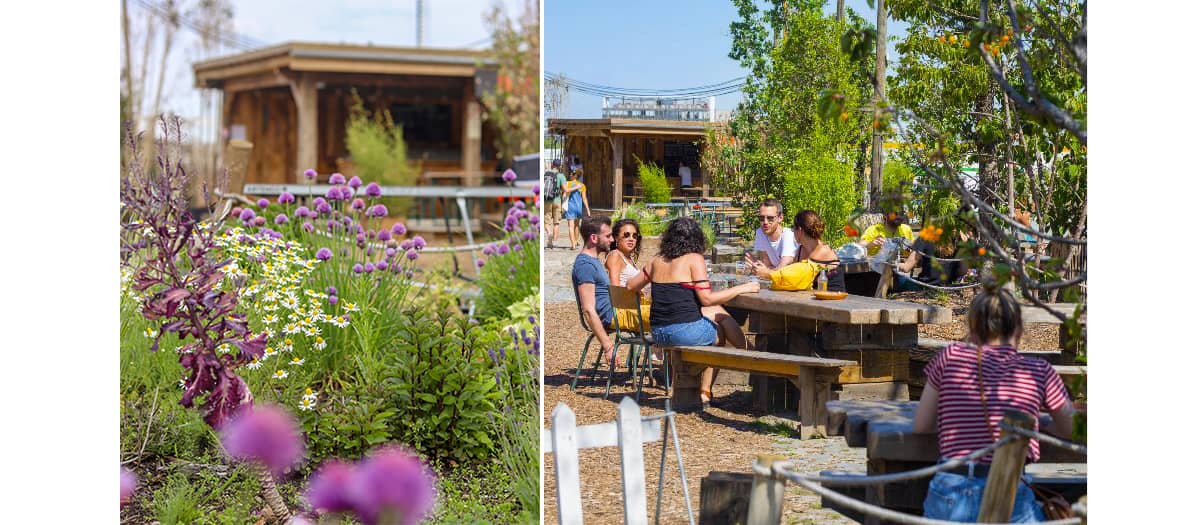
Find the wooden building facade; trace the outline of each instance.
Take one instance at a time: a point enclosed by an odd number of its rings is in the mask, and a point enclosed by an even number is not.
[[[702,196],[708,197],[710,189],[710,174],[701,168],[699,143],[710,127],[718,127],[720,123],[681,121],[607,118],[603,119],[548,119],[548,134],[562,137],[562,156],[567,159],[576,156],[581,160],[590,203],[593,208],[618,210],[627,201],[633,200],[640,194],[641,188],[638,182],[638,161],[654,162],[664,168],[665,174],[673,188],[681,186],[677,172],[679,163],[682,159],[693,171],[693,186],[699,188]]]
[[[193,64],[197,87],[222,90],[221,127],[223,148],[232,138],[253,144],[243,181],[247,183],[302,183],[305,169],[315,168],[323,183],[331,172],[350,173],[351,162],[344,142],[354,90],[370,112],[389,110],[394,122],[402,126],[410,160],[419,162],[423,172],[448,173],[472,185],[497,170],[493,131],[483,120],[483,109],[477,94],[495,87],[495,71],[485,56],[479,51],[302,43],[293,42]]]

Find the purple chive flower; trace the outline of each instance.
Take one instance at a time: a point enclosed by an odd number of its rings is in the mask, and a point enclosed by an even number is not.
[[[418,252],[414,249],[409,249],[406,253],[406,257],[410,260],[416,260],[419,256]]]
[[[325,203],[326,202],[325,198],[321,196],[317,196],[312,202],[312,206],[314,207],[318,207],[321,203]]]
[[[277,201],[281,204],[289,204],[295,202],[295,197],[291,193],[283,191],[279,196]]]
[[[504,222],[505,227],[515,227],[518,223],[518,219],[514,216],[508,216]]]
[[[339,292],[338,291],[335,286],[328,286],[325,291],[328,295],[335,295]]]
[[[500,255],[504,255],[508,253],[510,249],[508,245],[506,244],[501,244],[498,248],[497,250]]]
[[[477,259],[476,263],[477,267],[478,267],[482,268],[486,263],[484,259]]]
[[[125,505],[130,502],[131,497],[137,486],[137,477],[133,471],[121,467],[120,474],[120,505]]]
[[[235,218],[239,217],[242,211],[242,208],[238,207],[233,207],[231,210],[230,215]]]
[[[368,215],[372,217],[384,217],[388,215],[388,210],[386,206],[382,204],[378,204],[368,209]]]
[[[517,179],[517,175],[515,173],[512,169],[508,169],[503,173],[502,178],[505,182],[511,183]]]
[[[329,178],[328,183],[332,185],[337,185],[345,183],[345,177],[340,173],[333,173]]]
[[[353,194],[353,192],[350,188],[346,187],[340,187],[341,200],[345,200],[351,198]]]
[[[388,266],[388,264],[383,260],[381,260],[376,263],[375,268],[379,271],[383,271],[387,270]]]
[[[316,252],[315,256],[318,260],[325,261],[331,259],[333,255],[330,249],[325,247],[320,249]]]
[[[365,263],[364,268],[365,273],[371,273],[374,271],[375,267],[373,263],[367,263],[369,262]]]
[[[353,267],[353,272],[357,274],[363,273],[364,269],[363,265],[359,264],[361,263],[355,263]]]
[[[261,463],[276,477],[300,461],[304,453],[304,441],[296,420],[281,408],[267,405],[256,405],[252,408],[244,408],[221,430],[221,441],[228,454],[236,459]]]
[[[412,240],[408,239],[402,241],[400,245],[400,249],[402,250],[406,250],[410,249],[414,247],[414,244]]]
[[[372,182],[365,186],[365,194],[373,198],[380,197],[382,193],[381,187],[375,182]]]
[[[341,195],[339,187],[332,187],[325,193],[325,198],[330,201],[341,200],[340,194]]]
[[[356,236],[356,240],[359,245],[364,245],[365,243],[366,237],[364,233],[357,233]]]
[[[522,239],[523,237],[526,241],[530,241],[535,238],[535,234],[531,231],[527,231],[522,234]]]
[[[318,205],[317,204],[316,211],[322,214],[327,214],[331,212],[331,206],[325,202]]]
[[[489,245],[485,246],[482,250],[483,255],[491,255],[495,251],[494,250],[493,246]]]
[[[258,227],[264,225],[266,222],[266,218],[261,216],[257,216],[256,218],[255,216],[251,222],[252,226]]]
[[[310,222],[305,222],[302,224],[302,228],[305,232],[310,233],[314,232],[315,229],[313,224]]]
[[[394,235],[401,236],[406,234],[407,230],[404,224],[399,222],[393,225],[391,230]]]
[[[319,214],[317,212],[313,211],[312,211],[310,212],[309,213],[308,218],[313,219],[313,220],[318,218]]]
[[[349,485],[349,495],[358,516],[364,523],[377,523],[383,514],[392,513],[400,518],[402,524],[419,523],[434,505],[434,475],[424,463],[410,451],[396,446],[386,446],[359,463]]]
[[[265,209],[270,205],[270,201],[268,199],[264,198],[260,198],[257,203],[258,207],[261,209]]]
[[[513,251],[518,251],[516,252],[522,251],[523,247],[519,244],[515,244],[513,247]]]
[[[539,195],[541,189],[539,184],[535,184],[532,188],[532,193],[535,195]]]
[[[420,249],[426,246],[425,240],[420,236],[414,236],[413,239],[413,244],[415,248]]]
[[[392,240],[392,234],[387,230],[382,229],[377,231],[376,237],[378,241],[386,242]]]
[[[535,225],[539,224],[540,220],[541,219],[537,216],[533,214],[529,214],[528,219],[529,223],[531,224],[535,226]]]
[[[242,209],[238,217],[243,223],[247,223],[256,217],[256,213],[250,208]]]
[[[515,209],[524,210],[526,207],[525,203],[522,201],[516,201],[514,204]]]
[[[328,301],[332,306],[336,305],[338,301],[338,297],[335,295],[330,295],[328,299]]]
[[[306,206],[299,206],[294,213],[295,216],[301,218],[305,218],[309,216],[311,212]]]
[[[359,177],[354,175],[348,181],[348,186],[354,189],[358,188],[363,185],[363,181]]]
[[[396,249],[391,247],[392,248],[386,248],[385,253],[388,257],[392,257],[396,255],[397,251]]]
[[[366,205],[364,200],[360,198],[357,198],[352,201],[351,206],[352,209],[357,210],[364,209]]]
[[[279,225],[286,224],[289,222],[289,218],[284,214],[280,214],[275,217],[275,224]]]
[[[308,169],[303,172],[306,179],[315,179],[318,175],[315,169]]]
[[[356,468],[352,465],[341,460],[328,460],[312,475],[308,483],[306,494],[306,499],[315,511],[323,513],[336,513],[343,512],[353,509],[349,493],[349,487],[353,480]]]

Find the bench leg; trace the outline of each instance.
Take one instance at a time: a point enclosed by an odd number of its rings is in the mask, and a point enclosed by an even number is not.
[[[799,384],[801,395],[799,406],[800,428],[801,439],[810,439],[815,436],[826,437],[826,425],[827,421],[826,404],[830,396],[830,382],[817,377],[816,370],[810,367],[800,367]]]
[[[672,394],[671,402],[673,410],[682,411],[695,410],[701,406],[699,391],[701,383],[701,376],[704,366],[686,363],[681,360],[679,352],[667,352],[664,357],[670,360],[672,380],[671,384]]]

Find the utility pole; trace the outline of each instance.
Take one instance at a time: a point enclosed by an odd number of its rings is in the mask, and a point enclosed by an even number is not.
[[[424,19],[424,0],[417,0],[416,5],[416,44],[419,48],[423,47]]]
[[[836,9],[837,17],[838,24],[843,24],[844,20],[844,7],[845,3],[844,0],[837,0],[837,5]]]
[[[887,40],[887,12],[885,8],[885,0],[877,0],[877,25],[875,87],[873,100],[875,111],[877,103],[884,99],[885,95]],[[871,206],[874,210],[879,207],[879,203],[881,191],[883,162],[882,131],[886,124],[879,117],[874,117],[870,184]]]

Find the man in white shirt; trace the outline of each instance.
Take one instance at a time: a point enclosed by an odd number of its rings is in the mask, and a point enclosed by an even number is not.
[[[690,168],[681,160],[679,164],[678,174],[681,180],[681,187],[692,187],[692,173]]]
[[[768,198],[763,201],[759,208],[759,218],[761,227],[755,232],[754,249],[758,254],[758,260],[771,270],[785,266],[794,262],[798,247],[793,232],[787,233],[782,226],[783,216],[781,202],[776,199]]]

